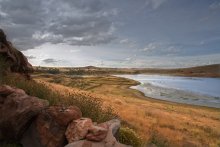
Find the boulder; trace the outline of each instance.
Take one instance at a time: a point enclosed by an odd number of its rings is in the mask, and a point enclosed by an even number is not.
[[[103,126],[108,126],[108,131],[106,136],[103,140],[99,142],[95,141],[83,140],[76,141],[69,144],[64,147],[130,147],[127,145],[125,145],[118,142],[114,136],[117,132],[120,127],[120,121],[118,119],[114,119],[114,120],[109,121],[102,124],[100,125]]]
[[[48,101],[40,99],[27,95],[23,90],[15,88],[8,86],[0,86],[0,138],[1,142],[2,140],[11,142],[18,141],[21,137],[25,131],[30,125],[33,118],[39,114],[41,110],[42,110],[49,105]]]
[[[6,36],[3,30],[1,28],[0,31],[0,58],[3,58],[5,63],[8,67],[7,68],[8,71],[5,72],[14,72],[19,73],[23,75],[28,78],[30,78],[30,77],[29,73],[33,72],[33,68],[31,64],[29,63],[27,59],[23,54],[23,53],[18,50],[8,41],[7,40]]]
[[[106,123],[102,123],[104,124],[100,124],[96,126],[97,125],[93,125],[93,126],[89,128],[88,133],[86,136],[86,139],[92,141],[97,141],[97,142],[101,141],[106,138],[108,130],[108,126],[109,127]]]
[[[80,109],[78,107],[74,106],[65,107],[61,106],[52,106],[50,107],[46,110],[50,113],[54,120],[56,120],[57,123],[62,126],[66,126],[72,121],[78,119],[82,117],[82,113]]]
[[[78,119],[82,117],[82,114],[78,107],[72,106],[68,107],[56,106],[51,106],[43,111],[36,119],[31,126],[25,133],[21,141],[23,147],[51,147],[63,147],[66,143],[65,134],[68,124],[73,120],[74,120]]]
[[[80,118],[80,119],[72,121],[69,125],[65,133],[67,139],[69,143],[80,140],[80,139],[84,139],[88,133],[89,129],[93,126],[92,120],[88,118]]]

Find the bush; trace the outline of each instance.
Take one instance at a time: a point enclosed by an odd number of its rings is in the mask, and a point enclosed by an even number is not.
[[[59,74],[60,72],[60,70],[55,68],[54,68],[47,70],[47,73],[54,74]]]
[[[64,105],[75,105],[79,107],[82,112],[83,116],[84,117],[88,117],[92,119],[94,121],[99,122],[97,123],[103,122],[116,118],[117,116],[114,111],[110,106],[106,108],[103,108],[103,104],[102,101],[99,100],[88,96],[82,96],[84,95],[79,96],[75,95],[69,95],[66,99],[65,97]]]
[[[134,132],[135,131],[127,127],[121,127],[119,131],[119,142],[124,143],[122,144],[132,145],[134,147],[138,147],[142,146],[142,141],[140,137],[139,139],[139,136]]]

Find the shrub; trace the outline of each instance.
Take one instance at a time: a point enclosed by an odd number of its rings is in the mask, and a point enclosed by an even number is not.
[[[55,68],[54,68],[47,70],[47,73],[54,74],[59,74],[60,72],[60,70]]]
[[[94,121],[98,122],[98,123],[107,121],[111,119],[116,118],[117,116],[113,109],[110,106],[106,108],[103,108],[103,104],[102,101],[98,100],[98,99],[87,96],[79,95],[81,96],[73,95],[69,95],[66,99],[65,97],[64,105],[75,105],[79,107],[82,112],[82,113],[84,117],[88,117],[92,119]]]
[[[127,127],[121,127],[119,131],[119,142],[124,143],[122,144],[132,145],[134,147],[138,147],[142,146],[142,141],[140,137],[139,139],[139,136],[134,132],[135,131]]]

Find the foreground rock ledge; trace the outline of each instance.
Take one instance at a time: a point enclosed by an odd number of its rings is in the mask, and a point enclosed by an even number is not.
[[[66,138],[65,137],[65,132],[68,125],[72,120],[74,120],[78,119],[82,117],[82,114],[79,108],[74,106],[67,107],[57,106],[50,106],[50,107],[42,111],[38,116],[31,126],[25,133],[21,141],[23,147],[61,147],[68,143],[65,142]]]
[[[0,86],[0,141],[4,140],[9,142],[18,141],[29,126],[31,123],[34,117],[38,115],[40,112],[42,110],[49,105],[48,101],[40,99],[27,95],[23,90],[15,88],[13,88],[9,86]]]
[[[25,147],[92,147],[125,147],[128,145],[124,145],[118,142],[115,137],[120,127],[120,121],[116,119],[99,124],[95,123],[94,124],[90,118],[82,118],[82,114],[79,108],[75,106],[63,107],[65,106],[47,106],[49,105],[48,101],[27,95],[23,90],[4,85],[5,86],[0,86],[0,147],[6,143],[21,143]]]

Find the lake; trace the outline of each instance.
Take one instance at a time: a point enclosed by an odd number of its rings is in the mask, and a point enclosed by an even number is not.
[[[145,75],[141,74],[139,75],[115,75],[117,76],[135,80],[140,82],[141,84],[136,86],[132,86],[131,88],[136,89],[142,92],[148,97],[169,101],[180,103],[190,104],[195,105],[206,106],[211,107],[220,108],[220,78],[211,78],[189,77],[170,76],[158,75]]]

